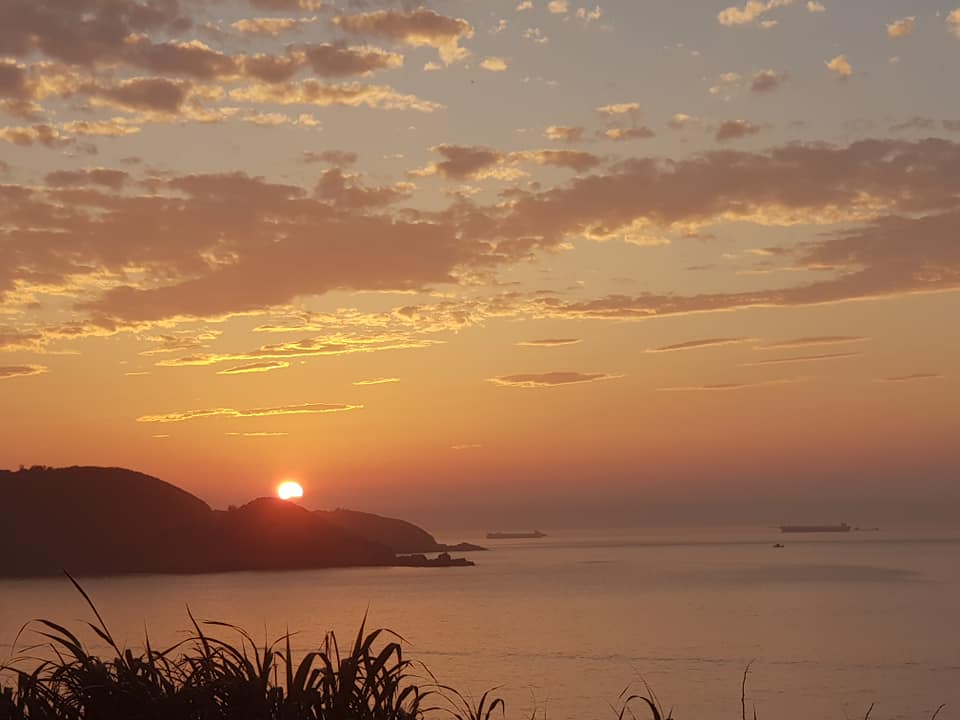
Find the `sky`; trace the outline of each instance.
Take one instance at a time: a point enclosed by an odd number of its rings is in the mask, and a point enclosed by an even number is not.
[[[960,372],[960,105],[955,90],[960,61],[960,6],[950,1],[650,0],[428,0],[0,0],[0,465],[121,465],[159,476],[221,507],[271,493],[281,479],[300,481],[307,505],[400,514],[441,528],[751,522],[953,522],[960,507]]]

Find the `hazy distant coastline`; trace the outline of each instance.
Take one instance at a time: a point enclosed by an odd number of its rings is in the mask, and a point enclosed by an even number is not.
[[[0,578],[57,575],[65,569],[79,575],[104,575],[138,573],[195,573],[256,570],[286,570],[336,567],[417,565],[404,555],[483,549],[465,544],[451,547],[437,542],[431,534],[410,522],[351,510],[312,511],[296,504],[272,498],[260,498],[228,511],[215,510],[188,492],[156,478],[121,468],[80,467],[56,468],[38,466],[18,471],[0,471],[0,543],[17,551],[0,555]],[[431,559],[429,565],[444,564]]]

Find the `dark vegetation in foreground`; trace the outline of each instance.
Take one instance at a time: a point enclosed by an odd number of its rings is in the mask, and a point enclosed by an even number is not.
[[[29,654],[7,665],[0,665],[0,720],[415,720],[432,717],[448,717],[454,720],[491,720],[504,714],[504,701],[487,692],[475,703],[451,687],[439,684],[426,667],[405,657],[399,636],[384,630],[366,631],[363,622],[349,652],[342,652],[333,633],[328,634],[322,648],[295,658],[289,633],[273,643],[259,646],[245,630],[224,622],[199,621],[188,611],[193,629],[189,638],[165,649],[153,649],[147,635],[142,653],[120,648],[86,592],[68,575],[91,609],[97,622],[86,624],[112,651],[113,656],[104,658],[88,653],[79,638],[66,627],[48,620],[35,620],[35,631],[44,641],[23,651]],[[616,720],[673,720],[672,710],[666,712],[647,683],[644,694],[621,693],[619,710],[613,707],[610,717]],[[741,720],[757,719],[756,709],[748,716],[746,693],[749,664],[741,688]],[[238,640],[230,643],[213,634],[219,629],[236,633]],[[31,652],[43,653],[54,659],[41,660]],[[944,706],[940,706],[931,717],[935,720]],[[872,705],[863,720],[871,720]]]

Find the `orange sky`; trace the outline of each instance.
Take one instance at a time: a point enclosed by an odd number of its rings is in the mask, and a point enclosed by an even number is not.
[[[461,0],[427,3],[284,0],[121,0],[109,15],[91,0],[8,0],[0,12],[0,465],[124,465],[174,481],[219,507],[268,493],[286,476],[303,482],[309,504],[403,513],[436,525],[700,521],[859,520],[856,516],[950,519],[957,506],[960,349],[960,115],[949,91],[960,59],[960,11],[924,0],[904,9],[888,0],[861,7],[795,2],[517,2]]]

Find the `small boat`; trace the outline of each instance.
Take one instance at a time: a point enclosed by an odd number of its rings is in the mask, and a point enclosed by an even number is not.
[[[780,543],[776,543],[771,547],[776,548],[784,548],[785,546],[784,544]]]
[[[485,535],[487,539],[537,539],[546,537],[546,534],[541,532],[538,529],[531,532],[489,532]]]

